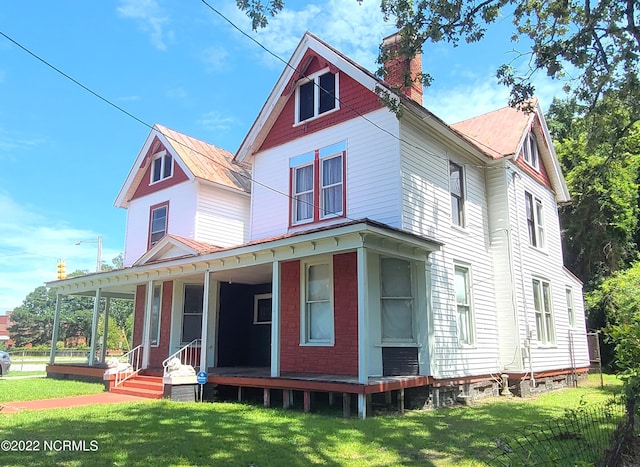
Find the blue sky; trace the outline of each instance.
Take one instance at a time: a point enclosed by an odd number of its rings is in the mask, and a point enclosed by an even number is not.
[[[149,131],[148,125],[158,123],[235,152],[285,65],[236,30],[202,2],[195,0],[119,0],[95,2],[76,0],[24,0],[20,2],[3,2],[0,8],[0,31],[76,80],[141,120],[145,125],[111,107],[0,36],[0,260],[0,313],[16,308],[31,290],[55,278],[57,259],[66,259],[67,271],[95,269],[98,235],[103,236],[103,259],[108,262],[124,249],[125,211],[112,205]],[[309,30],[373,72],[380,39],[394,32],[393,24],[383,22],[378,0],[286,1],[286,9],[263,30],[251,34],[249,20],[235,8],[235,1],[209,0],[210,4],[277,56],[287,60],[305,31]],[[515,57],[514,49],[526,50],[526,44],[510,43],[510,19],[506,16],[482,43],[454,48],[446,44],[426,44],[423,53],[423,69],[433,75],[436,81],[425,93],[425,107],[451,123],[506,105],[508,92],[495,81],[495,68]],[[554,96],[562,97],[561,85],[537,76],[537,94],[546,110]]]

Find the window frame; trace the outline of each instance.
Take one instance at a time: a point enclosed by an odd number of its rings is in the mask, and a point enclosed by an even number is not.
[[[150,180],[149,184],[152,185],[173,177],[174,171],[174,158],[165,149],[153,155],[150,166]],[[159,174],[156,180],[156,173],[155,169],[157,161],[160,161],[160,169]],[[169,160],[169,172],[167,175],[167,165],[167,160]]]
[[[570,286],[565,287],[565,292],[567,305],[567,309],[569,325],[572,329],[576,327],[575,304],[574,306],[573,290]]]
[[[295,93],[294,126],[306,123],[310,121],[339,110],[339,74],[336,70],[334,74],[329,67],[327,67],[302,79],[297,83]],[[320,113],[321,97],[324,91],[320,86],[321,77],[331,73],[334,77],[334,106]],[[313,90],[312,99],[312,115],[303,119],[301,117],[301,106],[302,104],[301,89],[311,84]]]
[[[537,143],[537,138],[533,132],[529,132],[526,137],[523,143],[522,151],[524,160],[527,165],[531,167],[535,170],[539,172],[540,170],[540,156]]]
[[[453,225],[462,228],[466,228],[466,183],[464,166],[450,160],[449,163],[449,189],[451,200],[451,221]],[[456,168],[459,173],[460,187],[460,194],[454,193],[452,186],[452,181],[451,177],[452,173],[452,168]],[[458,209],[454,211],[454,198],[457,202]],[[457,223],[454,214],[456,212],[458,221]]]
[[[463,346],[474,346],[476,342],[476,338],[475,319],[473,307],[472,284],[472,271],[469,265],[458,263],[454,263],[454,291],[456,307],[456,311],[457,335],[459,344]],[[465,285],[464,283],[466,303],[461,305],[458,301],[458,285],[457,281],[458,277],[458,271],[463,271],[465,274]],[[467,316],[465,322],[467,326],[466,333],[468,337],[466,341],[462,339],[461,334],[461,307],[466,307],[466,311],[463,313]]]
[[[555,346],[556,342],[555,320],[553,310],[553,296],[550,282],[539,277],[532,277],[532,286],[534,309],[536,329],[536,340],[540,346]]]
[[[346,140],[293,157],[289,161],[290,174],[289,186],[290,184],[289,227],[319,222],[346,216],[346,163],[347,155]],[[340,182],[324,185],[324,177],[325,163],[336,158],[340,158]],[[336,188],[338,187],[340,197],[339,201],[340,209],[334,212],[325,212],[325,194],[327,190]],[[298,191],[298,171],[312,166],[312,190]],[[301,196],[307,196],[312,193],[311,213],[309,217],[298,219],[298,215],[301,210],[299,204]]]
[[[409,345],[415,346],[418,342],[417,333],[417,317],[416,310],[418,303],[416,278],[415,261],[411,259],[397,256],[387,255],[380,255],[378,261],[379,272],[380,322],[380,334],[381,344],[384,346]],[[385,337],[384,314],[384,308],[383,304],[385,300],[411,300],[411,311],[410,315],[411,321],[411,337]],[[407,263],[409,271],[410,296],[383,296],[384,287],[383,284],[384,279],[382,262],[387,259],[391,259],[403,261]]]
[[[254,315],[253,324],[258,325],[267,324],[271,324],[272,322],[271,308],[272,304],[272,293],[264,293],[260,294],[254,294]],[[260,310],[260,303],[269,300],[269,320],[261,320],[259,312]]]
[[[154,284],[153,288],[150,323],[150,347],[158,347],[160,343],[161,317],[162,311],[162,295],[163,284]],[[157,300],[157,311],[156,308],[156,298]],[[156,297],[156,291],[158,292]]]
[[[203,284],[195,283],[185,283],[182,288],[183,292],[182,309],[181,318],[180,337],[181,345],[185,345],[191,342],[196,339],[202,339],[202,322],[204,311],[202,307],[204,299],[204,294],[205,292]],[[187,341],[184,338],[185,316],[200,316],[200,336],[194,339]],[[187,288],[193,288],[197,287],[202,291],[202,299],[200,302],[200,312],[186,312],[187,300]]]
[[[335,342],[335,320],[334,297],[334,279],[333,256],[323,256],[300,261],[300,346],[323,346],[327,347],[334,346]],[[311,326],[312,324],[310,305],[321,302],[318,300],[309,300],[309,287],[308,275],[311,267],[318,266],[327,265],[328,269],[328,298],[326,302],[329,306],[330,322],[331,334],[329,338],[325,339],[312,338]]]
[[[169,200],[155,205],[150,206],[149,211],[148,239],[147,244],[147,249],[151,248],[163,238],[168,234],[169,216]],[[162,209],[165,209],[165,213],[164,230],[153,231],[154,217],[154,213]],[[158,232],[164,232],[164,234],[155,241],[152,240],[154,234],[160,233]]]
[[[544,205],[542,200],[529,191],[525,191],[525,217],[527,224],[528,237],[530,246],[534,247],[541,250],[545,249],[546,243],[544,220]]]

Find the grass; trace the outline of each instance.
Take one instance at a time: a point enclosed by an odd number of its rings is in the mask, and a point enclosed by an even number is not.
[[[10,374],[2,375],[2,378],[12,378],[28,376],[46,376],[46,371],[14,371],[12,370],[8,373]]]
[[[166,400],[105,406],[95,406],[1,415],[0,440],[32,440],[39,443],[40,450],[35,452],[8,451],[1,454],[2,466],[34,466],[47,465],[78,466],[172,465],[293,466],[323,465],[334,466],[385,466],[408,465],[433,466],[485,466],[494,438],[551,417],[562,417],[566,408],[577,407],[583,398],[590,403],[607,399],[621,387],[617,380],[608,377],[605,389],[599,389],[599,379],[592,378],[587,385],[546,394],[530,399],[489,399],[474,406],[408,413],[403,416],[388,415],[359,420],[229,403],[179,403]],[[44,450],[45,444],[56,440],[69,440],[76,443],[76,449]],[[0,396],[5,391],[0,385]]]
[[[90,383],[66,380],[58,380],[43,378],[12,379],[9,375],[14,375],[12,371],[11,373],[5,377],[0,378],[0,403],[7,402],[54,398],[79,395],[100,393],[104,391],[104,385],[96,383]]]

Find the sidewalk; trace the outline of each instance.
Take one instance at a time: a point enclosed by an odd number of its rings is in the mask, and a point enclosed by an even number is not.
[[[92,405],[97,405],[112,404],[126,402],[135,402],[150,401],[153,399],[128,395],[105,392],[102,393],[61,398],[26,401],[21,401],[0,403],[0,414],[21,412],[23,410],[42,410]]]

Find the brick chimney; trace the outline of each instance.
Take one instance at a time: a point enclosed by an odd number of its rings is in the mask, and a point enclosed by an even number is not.
[[[422,66],[421,53],[417,53],[414,58],[410,60],[405,56],[398,54],[400,35],[399,33],[395,33],[383,39],[382,48],[392,57],[385,62],[383,66],[386,71],[385,83],[394,88],[399,89],[408,97],[421,105],[423,104],[423,89],[421,80],[419,74],[422,73]],[[405,76],[409,76],[412,83],[410,87],[404,87]]]

